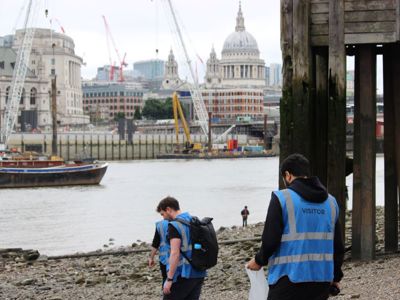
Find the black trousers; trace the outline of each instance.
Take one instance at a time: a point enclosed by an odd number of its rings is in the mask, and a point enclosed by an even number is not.
[[[197,300],[200,298],[201,290],[204,280],[204,278],[193,278],[185,279],[187,278],[178,277],[177,281],[172,284],[171,291],[170,295],[164,295],[163,300]]]
[[[318,282],[296,283],[292,283],[286,275],[278,280],[278,282],[274,285],[270,285],[269,289],[268,300],[324,300],[328,299],[329,295],[330,282]]]
[[[162,288],[163,288],[164,283],[167,278],[167,266],[160,262],[159,262],[162,278]]]

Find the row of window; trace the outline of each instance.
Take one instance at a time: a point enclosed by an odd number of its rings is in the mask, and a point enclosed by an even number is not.
[[[122,91],[118,92],[114,91],[115,92],[97,92],[83,93],[83,97],[87,98],[100,97],[117,97],[118,95],[120,96],[137,97],[135,96],[139,97],[143,96],[143,93],[141,92],[126,92]]]
[[[202,93],[203,97],[214,96],[214,97],[219,96],[255,96],[259,96],[263,97],[264,96],[263,92],[250,92],[242,91],[238,91],[236,92],[220,92],[206,93]]]
[[[205,100],[204,102],[206,105],[211,104],[216,105],[220,105],[243,104],[262,104],[263,100],[261,99],[227,99],[229,100],[223,99],[225,100],[212,100],[214,101]]]
[[[30,96],[29,101],[30,99],[30,105],[36,105],[37,93],[37,92],[36,88],[31,88],[30,92]],[[26,93],[24,88],[23,88],[20,100],[20,104],[22,105],[25,103]],[[5,103],[9,102],[8,101],[9,96],[10,92],[10,86],[6,88],[5,95]],[[1,97],[1,89],[0,91],[0,99]]]
[[[215,107],[211,109],[208,109],[209,111],[214,112],[233,112],[237,111],[244,112],[258,111],[261,112],[263,111],[263,107],[245,106],[247,107],[241,106],[237,106],[233,107]]]
[[[83,102],[85,104],[89,104],[106,103],[116,103],[118,102],[117,99],[96,99],[90,100],[84,99]],[[140,103],[142,102],[140,98],[128,99],[119,98],[119,103]]]
[[[102,108],[104,108],[112,110],[114,109],[115,110],[134,110],[138,107],[142,107],[140,106],[119,106],[119,108],[116,104],[115,106],[111,106],[107,107],[102,106]],[[87,111],[95,109],[95,108],[89,106],[85,106],[84,109],[85,110]]]

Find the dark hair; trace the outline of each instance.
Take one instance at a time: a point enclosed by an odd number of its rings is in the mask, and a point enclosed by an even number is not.
[[[167,196],[167,197],[161,200],[158,205],[156,209],[157,212],[165,211],[167,208],[168,207],[176,211],[180,210],[179,202],[174,198],[169,196]]]
[[[297,177],[300,176],[310,176],[310,164],[308,159],[302,155],[297,153],[288,156],[282,163],[280,169],[281,174],[283,177],[286,171],[293,175]]]

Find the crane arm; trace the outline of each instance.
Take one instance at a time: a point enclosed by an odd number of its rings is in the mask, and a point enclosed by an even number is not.
[[[12,133],[18,114],[19,104],[23,90],[26,75],[35,31],[34,23],[37,17],[38,1],[34,0],[30,0],[27,8],[27,12],[24,25],[24,35],[22,43],[18,51],[11,84],[10,95],[7,102],[5,113],[4,121],[1,132],[0,140],[0,148],[5,149],[9,138]]]
[[[206,137],[208,138],[208,115],[207,110],[200,91],[198,81],[196,77],[186,48],[176,16],[172,5],[171,0],[168,0],[170,10],[174,23],[176,31],[178,35],[181,46],[183,48],[187,64],[190,71],[190,74],[193,81],[194,82],[193,87],[189,87],[191,94],[194,106],[194,108],[202,130]]]

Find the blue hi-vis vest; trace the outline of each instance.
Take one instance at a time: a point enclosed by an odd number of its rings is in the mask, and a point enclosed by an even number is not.
[[[156,229],[160,237],[159,255],[159,259],[162,264],[167,265],[168,259],[169,258],[170,246],[167,240],[168,227],[169,221],[165,220],[161,220],[161,221],[156,222]]]
[[[181,223],[177,221],[171,221],[170,223],[176,228],[181,238],[181,252],[179,260],[178,266],[174,275],[174,283],[179,275],[183,278],[201,278],[206,276],[206,271],[199,271],[193,268],[190,264],[188,260],[183,257],[182,252],[183,252],[189,260],[192,256],[192,244],[190,234],[190,227]],[[192,218],[189,213],[185,212],[178,215],[176,218],[182,219],[190,222]],[[168,262],[167,269],[168,271],[170,266]]]
[[[322,203],[314,203],[306,201],[295,192],[289,189],[274,192],[281,204],[283,217],[284,229],[279,248],[269,259],[269,268],[268,283],[271,285],[275,284],[281,277],[288,276],[291,282],[297,283],[306,282],[332,282],[334,275],[333,257],[334,245],[334,232],[335,224],[339,214],[338,206],[334,197],[329,195],[326,201]]]

